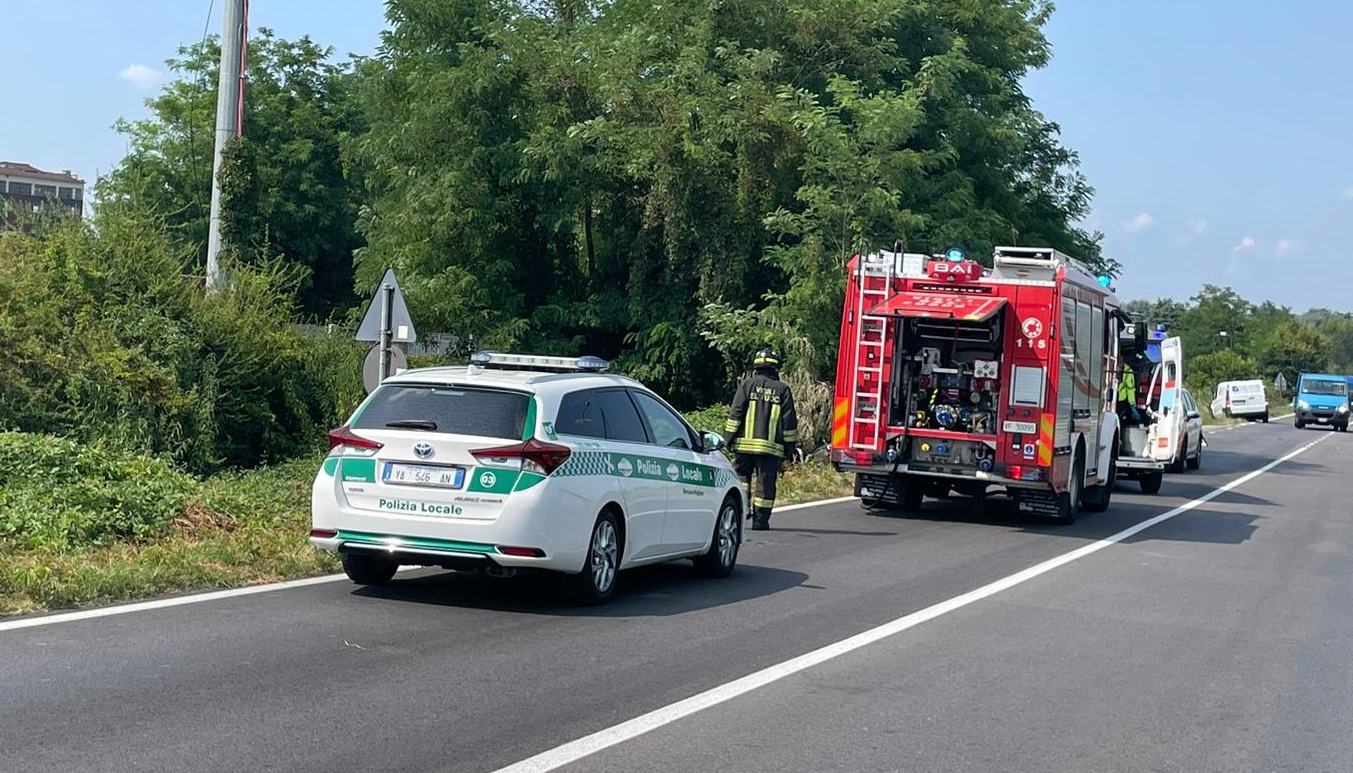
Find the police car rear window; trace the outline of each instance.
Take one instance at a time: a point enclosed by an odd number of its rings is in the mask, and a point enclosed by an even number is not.
[[[500,390],[446,386],[442,385],[387,384],[376,393],[354,424],[354,428],[378,429],[401,428],[505,439],[519,439],[523,437],[530,396],[523,393]]]

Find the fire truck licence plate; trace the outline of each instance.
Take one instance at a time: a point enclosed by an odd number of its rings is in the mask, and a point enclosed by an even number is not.
[[[1036,423],[1031,422],[1005,421],[1003,425],[1003,430],[1008,433],[1034,434],[1037,430]]]
[[[463,485],[465,472],[464,468],[456,467],[394,463],[387,462],[384,466],[382,482],[388,484],[420,485],[447,488],[459,488]]]

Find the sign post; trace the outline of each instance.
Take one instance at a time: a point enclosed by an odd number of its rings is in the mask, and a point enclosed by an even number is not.
[[[381,321],[379,335],[380,359],[378,381],[382,381],[390,375],[390,349],[392,332],[391,325],[392,304],[391,299],[394,289],[392,284],[383,284],[380,291]]]
[[[364,384],[368,392],[372,391],[386,378],[407,366],[402,350],[394,342],[415,342],[417,337],[407,306],[392,269],[387,269],[354,338],[355,340],[374,342],[373,352],[376,356],[376,370],[374,374],[364,366]]]

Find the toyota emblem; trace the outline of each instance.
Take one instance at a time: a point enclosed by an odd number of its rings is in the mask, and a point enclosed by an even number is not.
[[[413,448],[414,453],[418,458],[423,459],[429,458],[433,455],[434,451],[433,447],[427,442],[418,442]]]

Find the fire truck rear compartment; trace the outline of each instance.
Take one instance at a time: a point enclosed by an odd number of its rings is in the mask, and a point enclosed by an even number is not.
[[[1000,404],[1002,363],[1001,354],[1005,309],[982,321],[925,317],[901,318],[896,330],[888,425],[899,432],[889,442],[893,458],[900,458],[910,471],[972,478],[994,471],[998,425],[996,407]]]

